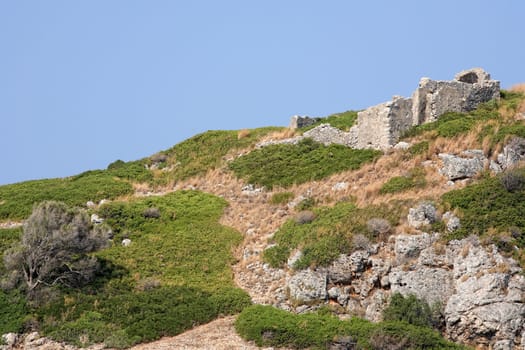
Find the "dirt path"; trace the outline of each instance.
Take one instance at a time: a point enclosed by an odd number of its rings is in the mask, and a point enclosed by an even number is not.
[[[133,350],[166,350],[170,349],[191,350],[205,349],[208,350],[256,350],[265,349],[269,350],[275,348],[258,348],[255,344],[247,342],[240,337],[235,331],[234,326],[235,317],[231,316],[225,318],[221,318],[204,325],[198,327],[174,337],[166,337],[154,342],[138,345],[130,349]]]

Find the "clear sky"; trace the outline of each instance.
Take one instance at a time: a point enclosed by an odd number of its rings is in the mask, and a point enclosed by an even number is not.
[[[460,70],[481,66],[506,87],[525,81],[525,0],[362,1],[340,0],[219,0],[75,0],[0,0],[0,185],[31,179],[69,176],[91,169],[102,169],[115,160],[136,160],[167,148],[197,133],[213,129],[238,129],[272,125],[286,125],[293,114],[322,116],[351,109],[361,109],[389,100],[392,95],[410,96],[423,75],[435,79],[451,79]]]

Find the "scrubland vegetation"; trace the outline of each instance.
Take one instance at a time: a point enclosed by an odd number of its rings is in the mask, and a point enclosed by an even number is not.
[[[233,251],[244,239],[240,233],[218,223],[229,203],[224,199],[197,191],[182,191],[142,198],[133,198],[134,186],[141,184],[152,190],[171,188],[176,182],[201,176],[214,169],[224,169],[248,183],[264,186],[268,192],[276,190],[267,200],[269,206],[283,206],[297,197],[296,187],[340,173],[353,171],[377,162],[382,153],[370,150],[355,150],[337,145],[325,146],[306,139],[295,145],[276,145],[253,149],[257,142],[275,132],[290,133],[284,128],[262,128],[242,131],[209,131],[195,136],[153,156],[132,162],[115,161],[104,170],[89,171],[69,178],[29,181],[0,187],[0,221],[28,219],[37,203],[57,200],[70,210],[78,211],[88,201],[113,200],[81,215],[96,214],[105,219],[103,226],[111,238],[106,245],[82,253],[97,263],[87,283],[42,283],[29,294],[27,285],[13,280],[16,268],[9,262],[10,252],[19,248],[27,229],[0,229],[0,252],[6,253],[0,265],[2,288],[0,292],[0,333],[39,330],[46,336],[80,346],[101,342],[111,347],[122,348],[168,335],[174,335],[223,315],[240,313],[235,326],[241,336],[259,345],[304,348],[324,348],[333,341],[346,339],[365,349],[383,349],[392,344],[404,344],[405,348],[464,349],[443,339],[432,327],[436,327],[431,307],[414,298],[395,296],[383,315],[387,321],[376,324],[357,318],[341,322],[326,307],[317,312],[297,315],[267,306],[252,305],[247,293],[234,285],[231,267],[235,262]],[[461,218],[461,228],[452,234],[437,225],[431,229],[442,231],[444,241],[476,234],[485,244],[494,243],[505,253],[512,254],[525,266],[525,218],[525,169],[519,167],[496,176],[486,172],[464,187],[449,191],[442,196],[435,183],[426,179],[431,170],[417,166],[392,174],[386,169],[376,190],[356,189],[370,197],[367,205],[359,205],[352,195],[329,200],[309,196],[292,209],[294,217],[286,221],[271,239],[272,247],[263,251],[263,260],[273,267],[283,267],[292,253],[298,249],[303,253],[291,268],[298,269],[328,265],[342,253],[348,253],[388,239],[404,222],[408,208],[420,199],[411,197],[418,189],[436,203],[441,211],[452,210]],[[525,124],[513,116],[525,110],[523,93],[503,90],[501,100],[488,103],[469,113],[448,113],[435,122],[413,128],[403,137],[413,145],[395,157],[416,163],[436,156],[440,152],[462,151],[467,147],[482,148],[488,158],[494,158],[511,136],[525,137]],[[356,120],[357,112],[351,111],[331,116],[323,121],[347,131]],[[58,273],[73,266],[68,262],[58,266]]]

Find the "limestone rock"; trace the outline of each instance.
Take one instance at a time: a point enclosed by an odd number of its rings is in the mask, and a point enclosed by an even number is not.
[[[339,183],[335,183],[332,187],[332,190],[335,191],[343,191],[347,189],[349,185],[347,182],[337,182]]]
[[[100,224],[104,222],[104,219],[100,217],[96,214],[92,214],[91,217],[91,222],[94,224]]]
[[[512,344],[511,348],[518,348],[525,345],[522,341],[522,334],[525,330],[525,306],[523,302],[525,293],[525,277],[521,274],[521,270],[512,259],[501,256],[494,247],[488,249],[480,246],[476,237],[452,242],[449,249],[454,260],[453,271],[456,292],[448,300],[445,309],[446,333],[452,339],[457,341],[481,343],[493,347],[497,344]]]
[[[460,219],[452,212],[447,212],[443,214],[442,218],[446,225],[447,230],[448,232],[452,232],[460,228],[461,226]]]
[[[419,204],[416,208],[410,208],[409,212],[407,217],[408,223],[411,227],[417,228],[434,223],[437,218],[436,209],[433,204],[428,202],[424,202]]]
[[[517,137],[513,137],[507,144],[504,148],[502,153],[498,155],[498,162],[501,166],[503,170],[510,168],[515,165],[519,162],[525,160],[525,138]]]
[[[422,266],[418,266],[417,268],[411,271],[404,271],[400,268],[394,268],[389,275],[390,287],[392,292],[398,292],[405,296],[412,294],[425,301],[431,305],[437,302],[444,304],[453,293],[454,289],[452,274],[447,270],[440,268],[431,268]]]
[[[18,335],[15,333],[5,333],[7,334],[3,334],[1,338],[5,346],[9,349],[14,347],[18,339]]]
[[[317,142],[321,143],[325,145],[335,144],[339,144],[347,146],[351,146],[353,142],[351,133],[343,131],[328,124],[322,124],[310,130],[309,130],[303,134],[303,137],[312,139]]]
[[[461,152],[465,157],[461,157],[449,154],[439,154],[439,159],[440,157],[443,163],[443,167],[439,171],[450,180],[456,180],[468,178],[471,178],[484,169],[484,166],[487,159],[480,150],[472,150]]]
[[[327,285],[327,281],[326,274],[308,269],[309,270],[303,270],[298,272],[288,280],[287,285],[291,299],[300,302],[324,301],[327,297],[327,293],[326,289]]]
[[[350,255],[341,254],[338,259],[333,262],[327,269],[328,279],[331,283],[337,284],[342,283],[350,283],[353,278],[359,276],[365,269],[368,261],[369,253],[365,251],[360,251],[355,252]]]

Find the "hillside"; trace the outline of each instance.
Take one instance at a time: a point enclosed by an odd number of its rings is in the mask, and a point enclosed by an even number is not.
[[[397,349],[410,348],[460,349],[467,345],[483,349],[519,349],[525,347],[525,281],[523,277],[525,237],[525,85],[503,90],[485,71],[475,69],[459,73],[453,81],[422,80],[411,98],[394,97],[391,101],[360,111],[347,111],[322,118],[294,117],[290,128],[271,127],[233,131],[207,131],[144,159],[131,162],[115,161],[104,170],[92,170],[69,178],[29,181],[0,187],[0,250],[5,254],[0,269],[0,334],[5,334],[6,348],[78,347],[223,349],[256,347]],[[38,288],[30,289],[23,268],[12,263],[27,247],[26,233],[33,227],[35,205],[44,201],[58,201],[89,219],[91,232],[103,232],[109,239],[102,249],[89,251],[86,256],[98,263],[89,280],[63,284],[61,279],[44,279]],[[80,259],[53,266],[52,272],[61,276]],[[59,230],[70,230],[72,223]]]

